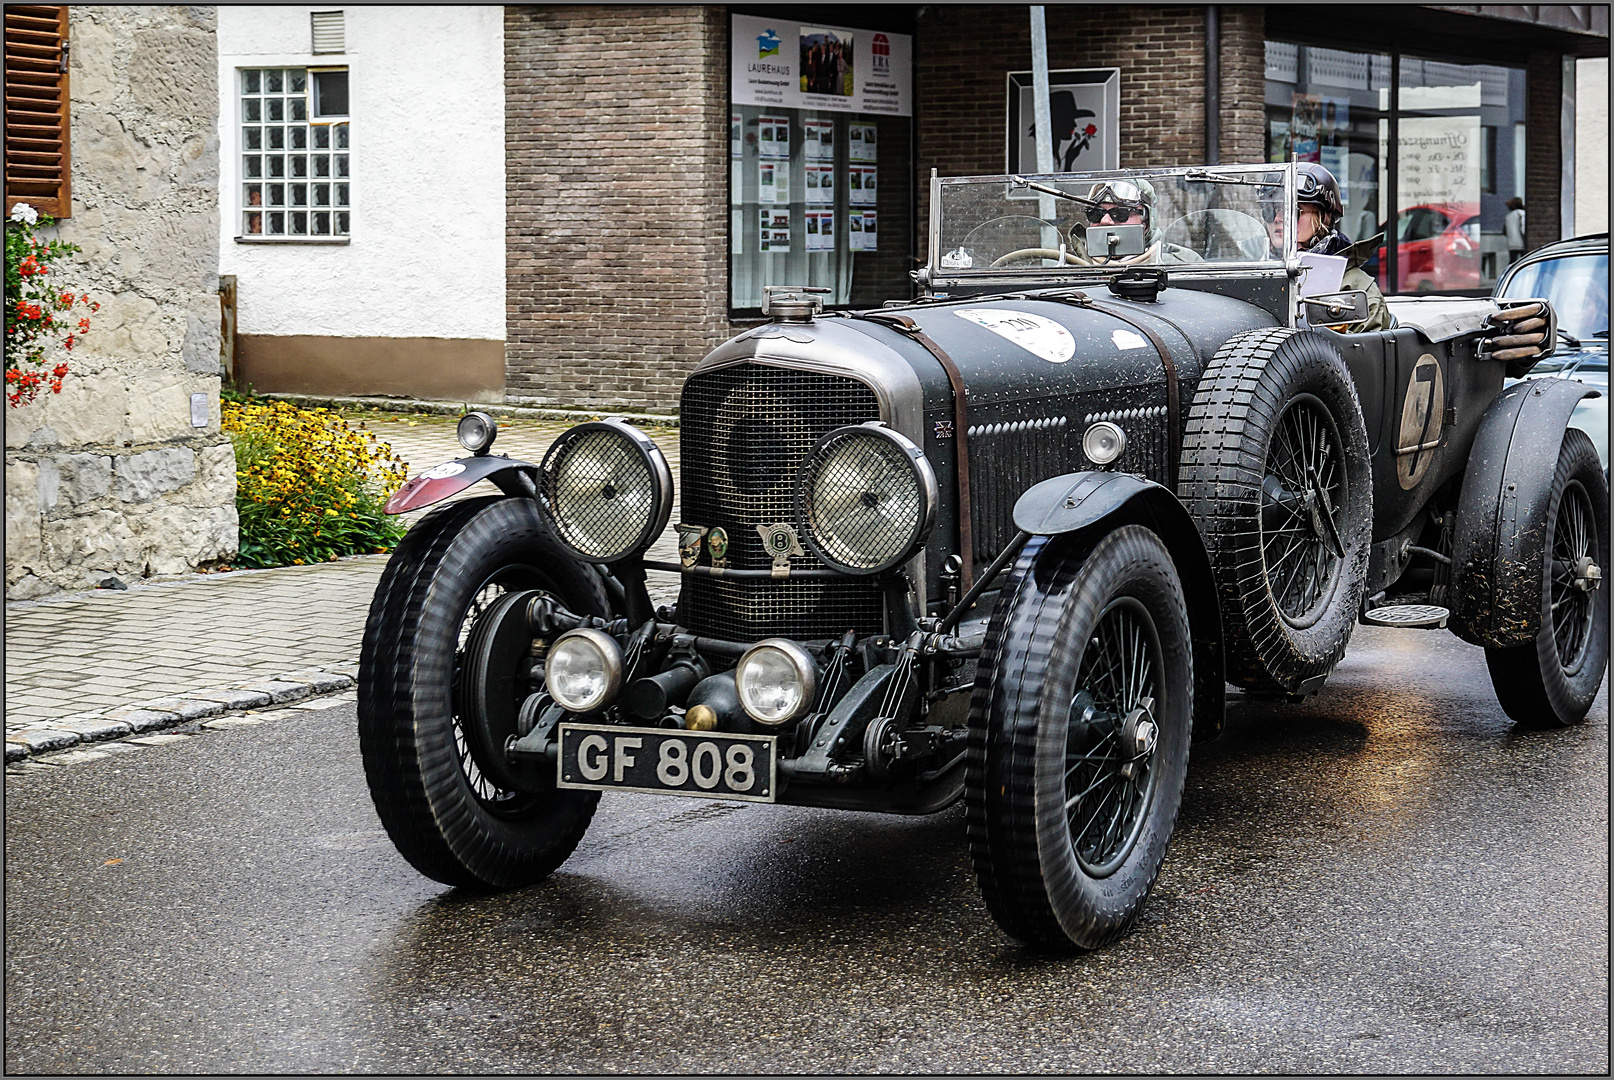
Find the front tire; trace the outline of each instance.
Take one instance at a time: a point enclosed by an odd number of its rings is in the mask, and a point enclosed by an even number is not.
[[[1193,676],[1188,618],[1180,581],[1167,549],[1153,531],[1128,525],[1104,537],[1087,552],[1070,552],[1033,540],[993,616],[972,701],[966,791],[970,852],[986,904],[1003,931],[1024,944],[1047,949],[1097,949],[1122,936],[1139,914],[1160,871],[1181,802],[1190,741]]]
[[[498,598],[516,590],[536,589],[553,593],[573,612],[608,615],[607,599],[594,572],[567,557],[550,535],[533,503],[526,499],[495,497],[450,503],[423,518],[400,543],[381,578],[371,607],[361,650],[358,703],[360,744],[369,788],[382,823],[401,854],[422,874],[453,887],[516,888],[547,876],[567,858],[587,830],[599,793],[562,791],[541,783],[519,791],[502,789],[477,764],[467,707],[475,697],[462,688],[480,621],[499,610]]]
[[[1518,647],[1485,649],[1494,690],[1507,715],[1523,728],[1550,729],[1573,725],[1583,720],[1598,692],[1606,671],[1609,646],[1609,602],[1606,584],[1592,578],[1591,565],[1605,574],[1609,567],[1609,500],[1606,482],[1594,444],[1583,431],[1568,428],[1562,442],[1547,513],[1548,529],[1542,553],[1541,624],[1534,641]]]

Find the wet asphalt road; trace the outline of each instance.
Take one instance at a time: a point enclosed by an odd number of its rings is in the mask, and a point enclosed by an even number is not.
[[[513,895],[463,896],[421,878],[393,852],[370,806],[355,745],[353,708],[279,713],[268,723],[51,771],[6,777],[6,1072],[503,1072],[1124,1071],[1609,1072],[1607,688],[1584,726],[1550,734],[1514,732],[1493,701],[1481,653],[1444,634],[1364,629],[1322,696],[1294,709],[1235,699],[1223,739],[1196,749],[1176,839],[1146,916],[1125,941],[1097,955],[1052,958],[1024,952],[996,930],[974,890],[959,808],[922,820],[634,795],[608,795],[578,853],[550,881]]]

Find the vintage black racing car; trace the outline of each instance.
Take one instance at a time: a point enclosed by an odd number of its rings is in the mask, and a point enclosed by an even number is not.
[[[376,590],[363,643],[358,723],[369,787],[390,838],[419,871],[450,886],[521,887],[555,870],[580,842],[603,791],[621,790],[910,814],[966,803],[968,843],[987,906],[1009,936],[1037,947],[1099,948],[1138,916],[1161,867],[1179,808],[1191,743],[1219,732],[1226,683],[1296,699],[1321,689],[1359,622],[1441,628],[1484,648],[1501,707],[1520,725],[1549,728],[1581,721],[1603,680],[1608,649],[1609,494],[1592,442],[1565,423],[1589,387],[1550,379],[1504,387],[1554,341],[1551,306],[1529,301],[1391,299],[1393,329],[1343,333],[1369,313],[1363,293],[1315,293],[1329,271],[1280,242],[1295,235],[1293,166],[1244,166],[1028,177],[931,178],[929,253],[918,298],[860,312],[824,312],[810,289],[771,290],[768,322],[721,344],[689,376],[681,394],[679,560],[646,557],[671,518],[675,478],[653,440],[620,419],[570,428],[537,464],[490,454],[494,423],[476,412],[460,422],[468,456],[423,472],[393,497],[394,512],[438,501],[486,478],[498,492],[449,502],[423,518],[400,544]],[[1151,188],[1146,221],[1099,226],[1094,192],[1117,179]],[[682,575],[676,606],[652,608],[646,568]]]

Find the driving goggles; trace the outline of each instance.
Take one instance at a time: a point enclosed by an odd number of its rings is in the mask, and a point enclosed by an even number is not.
[[[1093,224],[1098,224],[1107,219],[1117,223],[1123,222],[1134,214],[1142,215],[1146,214],[1146,208],[1140,204],[1121,204],[1107,207],[1102,206],[1087,208],[1086,213],[1087,220]]]

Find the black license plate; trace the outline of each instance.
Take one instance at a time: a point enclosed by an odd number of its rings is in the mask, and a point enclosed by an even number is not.
[[[671,729],[571,724],[561,724],[557,784],[562,789],[621,790],[774,803],[777,791],[776,736],[722,734]]]

